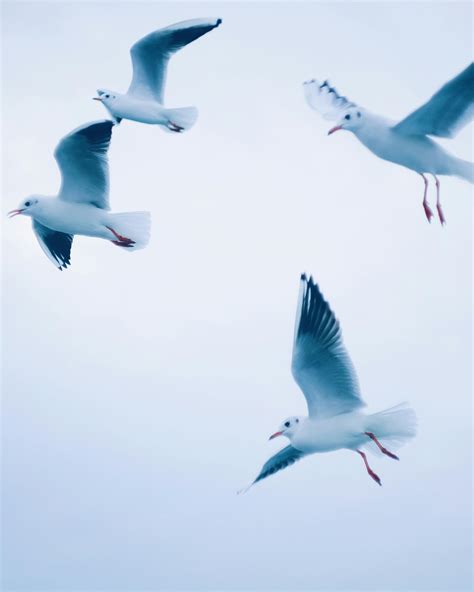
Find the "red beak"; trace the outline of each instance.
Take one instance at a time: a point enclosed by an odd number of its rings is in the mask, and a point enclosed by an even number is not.
[[[93,97],[92,100],[101,101],[102,101],[102,98],[100,97]]]
[[[20,214],[25,210],[21,209],[16,209],[7,213],[7,215],[11,218],[15,217],[15,216]]]
[[[283,434],[283,432],[279,431],[277,432],[276,432],[269,437],[269,440],[271,440],[279,436],[282,436]]]
[[[332,128],[328,131],[328,135],[330,135],[339,130],[343,129],[342,125],[339,125]]]

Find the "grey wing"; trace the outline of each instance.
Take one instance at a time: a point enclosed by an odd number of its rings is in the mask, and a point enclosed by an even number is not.
[[[312,109],[317,111],[327,120],[339,120],[344,112],[348,109],[357,105],[350,101],[345,97],[340,95],[335,88],[331,86],[327,80],[320,84],[317,80],[313,79],[304,82],[303,86],[305,98],[307,103]]]
[[[70,266],[70,256],[73,238],[73,235],[60,232],[53,230],[41,224],[35,220],[33,220],[33,229],[35,234],[42,249],[52,263],[60,270],[66,269],[69,264]]]
[[[302,458],[306,454],[289,445],[270,458],[263,466],[259,474],[253,482],[252,485],[260,481],[293,464]]]
[[[474,117],[474,63],[471,63],[468,67],[436,92],[431,99],[397,124],[393,129],[408,135],[431,135],[441,137],[452,137]]]
[[[114,123],[108,120],[88,123],[76,129],[62,139],[56,149],[54,155],[60,168],[62,181],[58,197],[66,201],[80,203],[87,203],[103,209],[109,209],[108,197],[109,187],[109,173],[107,153],[109,148],[112,130]]]
[[[133,69],[132,81],[127,93],[132,94],[141,98],[156,101],[162,104],[164,99],[164,87],[168,62],[173,53],[217,27],[223,21],[220,19],[194,19],[175,24],[148,34],[133,45],[130,51]]]
[[[361,398],[357,375],[343,343],[341,329],[338,321],[313,280],[302,275],[296,320],[292,364],[292,373],[306,399],[310,416],[327,417],[351,411],[366,405]]]

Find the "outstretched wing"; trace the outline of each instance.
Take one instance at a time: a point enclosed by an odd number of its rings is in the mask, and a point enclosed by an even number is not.
[[[52,263],[60,270],[66,269],[69,264],[70,266],[70,256],[73,238],[73,235],[60,232],[53,230],[41,224],[37,221],[33,219],[33,229],[36,237],[42,249]]]
[[[66,201],[80,203],[90,204],[103,209],[109,209],[108,199],[109,181],[109,175],[107,153],[110,143],[112,130],[114,123],[108,119],[96,122],[88,123],[76,129],[62,139],[56,149],[54,155],[60,168],[62,180],[60,191],[58,197]]]
[[[454,137],[458,131],[473,119],[474,115],[474,63],[471,63],[467,68],[446,84],[433,95],[431,99],[397,124],[394,129],[404,134],[411,135],[431,135],[441,137]]]
[[[306,454],[289,445],[270,458],[263,466],[259,474],[253,482],[252,485],[260,481],[293,464],[302,458]]]
[[[173,53],[217,27],[223,21],[220,19],[194,19],[175,24],[153,32],[144,37],[134,44],[130,50],[133,69],[133,76],[131,84],[127,92],[143,99],[148,99],[156,101],[162,104],[164,99],[164,86],[168,61]]]
[[[327,80],[320,84],[317,80],[313,79],[303,83],[305,97],[308,104],[312,109],[317,111],[327,120],[339,120],[344,112],[348,109],[357,105],[349,101],[346,97],[339,95],[335,88],[331,87]]]
[[[354,368],[343,343],[341,330],[338,321],[313,280],[302,274],[295,328],[295,334],[292,363],[292,373],[306,399],[310,416],[327,417],[354,410],[365,405],[361,398],[358,380]]]

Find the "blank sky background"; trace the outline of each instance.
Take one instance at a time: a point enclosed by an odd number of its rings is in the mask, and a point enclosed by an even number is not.
[[[4,221],[3,312],[3,547],[4,588],[14,590],[469,590],[471,581],[471,353],[472,187],[457,178],[441,178],[447,228],[427,223],[421,206],[423,183],[417,174],[374,158],[350,133],[326,136],[329,125],[305,105],[301,83],[309,77],[328,78],[341,92],[368,109],[397,119],[409,113],[472,60],[472,5],[465,3],[160,3],[5,3],[3,25],[3,215],[29,193],[56,194],[60,180],[52,152],[60,138],[78,125],[107,115],[91,98],[99,86],[125,92],[130,79],[129,46],[149,31],[187,18],[221,16],[223,25],[185,49],[171,61],[166,98],[168,106],[198,105],[198,123],[187,135],[167,135],[157,128],[125,121],[114,131],[110,154],[112,208],[117,211],[150,209],[153,217],[152,239],[147,249],[130,255],[102,240],[75,238],[70,269],[60,274],[43,255],[26,218]],[[375,457],[371,462],[385,484],[379,489],[366,474],[359,455],[346,451],[311,457],[269,479],[242,496],[235,495],[283,443],[266,441],[285,416],[306,413],[305,402],[289,372],[299,273],[312,273],[341,321],[346,343],[357,369],[365,399],[374,412],[408,399],[419,416],[419,437],[400,451],[401,463]],[[445,144],[456,155],[471,160],[472,125]]]

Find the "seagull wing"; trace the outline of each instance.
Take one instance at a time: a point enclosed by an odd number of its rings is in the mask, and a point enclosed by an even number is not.
[[[304,274],[301,279],[301,284],[295,328],[295,334],[292,363],[292,372],[307,401],[310,416],[326,417],[352,411],[365,405],[361,398],[358,380],[354,368],[343,343],[339,323],[312,278],[308,280]]]
[[[144,37],[134,44],[130,50],[133,69],[133,78],[127,93],[132,94],[142,99],[147,99],[163,103],[164,87],[168,62],[173,53],[217,27],[221,23],[221,19],[194,19],[175,24],[153,32]]]
[[[306,454],[290,445],[289,445],[270,458],[263,466],[259,474],[251,485],[252,485],[260,481],[293,464],[304,456]]]
[[[103,209],[109,209],[108,199],[109,181],[109,175],[107,153],[110,143],[112,130],[114,123],[108,119],[96,122],[88,123],[76,129],[62,139],[56,149],[54,155],[60,168],[62,180],[60,191],[58,197],[66,201],[79,203],[90,204]]]
[[[73,235],[60,232],[53,230],[41,224],[37,221],[33,219],[33,229],[36,237],[42,249],[52,263],[60,270],[66,269],[69,264],[70,266],[70,256],[73,238]]]
[[[348,109],[357,105],[351,102],[345,97],[339,95],[335,88],[331,87],[327,80],[320,84],[317,80],[313,79],[303,83],[305,98],[310,108],[317,111],[327,120],[339,120],[344,112]]]
[[[471,63],[467,68],[446,84],[433,95],[431,99],[393,127],[398,132],[409,135],[431,135],[441,137],[454,137],[458,131],[473,119],[474,115],[474,63]]]

